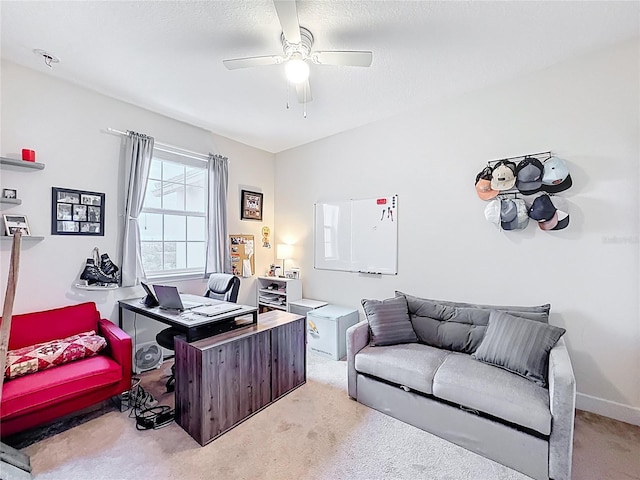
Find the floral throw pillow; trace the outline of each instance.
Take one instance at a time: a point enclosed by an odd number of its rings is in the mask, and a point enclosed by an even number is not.
[[[6,367],[4,374],[6,379],[11,379],[51,368],[77,360],[95,355],[106,346],[106,340],[92,330],[68,337],[8,351]]]

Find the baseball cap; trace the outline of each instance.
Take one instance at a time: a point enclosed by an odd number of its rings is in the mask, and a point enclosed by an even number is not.
[[[516,188],[524,194],[529,194],[537,192],[541,188],[544,166],[538,159],[531,157],[527,157],[519,163],[516,168]]]
[[[486,206],[484,212],[486,220],[497,225],[499,225],[501,221],[501,203],[500,199],[492,199]]]
[[[546,221],[539,221],[538,224],[539,228],[546,231],[547,230],[554,230],[558,223],[558,212],[556,211],[550,219]]]
[[[544,194],[536,197],[528,211],[529,217],[539,222],[545,222],[551,220],[556,212],[556,208],[551,201],[549,195]]]
[[[529,219],[527,212],[527,207],[523,199],[502,199],[501,204],[501,227],[505,230],[519,230],[527,227]]]
[[[560,230],[566,228],[569,224],[569,212],[568,205],[565,199],[559,196],[555,195],[550,198],[557,211],[557,216],[558,218],[557,225],[551,229],[553,230]]]
[[[567,166],[564,160],[554,156],[546,160],[543,165],[542,189],[549,193],[558,193],[566,190],[572,186],[572,180]]]
[[[517,208],[515,203],[510,199],[501,199],[500,213],[501,227],[505,230],[512,230],[517,224]]]
[[[515,185],[516,179],[515,175],[516,167],[515,163],[507,160],[501,160],[494,166],[492,171],[491,188],[495,190],[509,190]]]
[[[476,181],[475,185],[478,196],[483,200],[489,200],[497,196],[499,192],[491,188],[492,168],[487,165],[476,177]]]

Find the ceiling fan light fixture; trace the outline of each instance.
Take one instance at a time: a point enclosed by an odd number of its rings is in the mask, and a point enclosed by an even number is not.
[[[295,84],[303,83],[307,80],[309,76],[310,70],[308,63],[301,58],[297,57],[293,57],[285,64],[285,72],[287,79],[291,82]]]

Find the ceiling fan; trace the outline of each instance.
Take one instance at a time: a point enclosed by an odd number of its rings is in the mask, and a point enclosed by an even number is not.
[[[282,29],[281,39],[284,55],[257,56],[224,60],[223,63],[227,69],[232,70],[242,68],[280,64],[285,64],[285,71],[288,80],[295,85],[298,101],[303,104],[312,100],[309,78],[309,63],[321,65],[352,66],[370,67],[374,54],[370,51],[312,51],[314,40],[313,34],[307,29],[299,25],[297,9],[295,0],[274,0],[275,9]]]

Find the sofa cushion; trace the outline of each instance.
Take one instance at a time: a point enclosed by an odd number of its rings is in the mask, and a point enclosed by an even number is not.
[[[529,307],[485,305],[426,299],[402,293],[396,292],[398,296],[406,297],[410,317],[414,330],[420,341],[432,346],[465,353],[473,353],[483,339],[489,320],[491,310],[505,311],[517,316],[541,322],[547,323],[550,308],[549,304]]]
[[[18,378],[4,383],[0,417],[4,418],[9,416],[40,409],[46,408],[53,403],[63,402],[72,398],[84,396],[94,390],[119,382],[122,377],[122,369],[120,365],[110,358],[103,355],[97,355],[51,369]]]
[[[551,430],[551,416],[549,402],[549,391],[524,378],[497,367],[480,362],[466,354],[451,353],[444,361],[434,376],[433,385],[433,396],[487,414],[538,432],[544,435],[549,435]]]
[[[547,376],[549,352],[566,330],[562,328],[510,315],[504,312],[492,311],[490,316],[488,328],[483,340],[473,356],[480,361],[501,367],[526,378],[545,388],[547,381]]]
[[[401,296],[396,297],[383,300],[370,300],[364,299],[361,301],[369,326],[371,334],[370,343],[373,346],[396,345],[394,344],[417,342],[418,339],[414,330],[409,315],[406,297]]]
[[[95,355],[106,346],[106,340],[92,330],[61,339],[20,348],[16,350],[10,350],[7,354],[5,373],[5,379],[13,379],[23,375],[30,374],[84,358]]]
[[[358,372],[382,379],[395,384],[404,385],[425,394],[431,394],[433,378],[439,367],[450,352],[425,345],[414,343],[381,347],[367,346],[355,355],[355,368]]]

